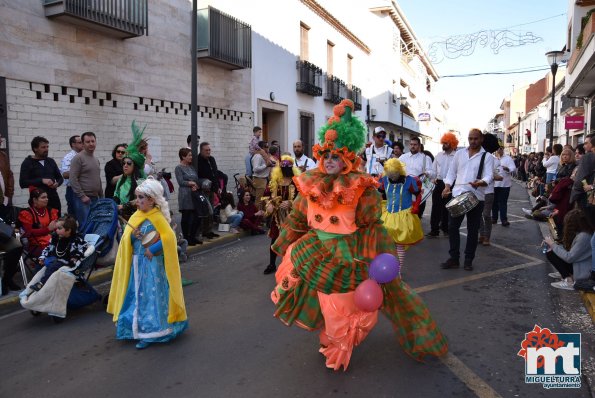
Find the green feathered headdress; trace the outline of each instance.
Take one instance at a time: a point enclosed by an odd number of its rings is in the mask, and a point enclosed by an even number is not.
[[[146,159],[144,155],[139,152],[139,147],[143,139],[143,135],[146,128],[146,124],[141,130],[134,120],[133,121],[131,126],[133,139],[127,148],[127,153],[126,157],[130,158],[134,162],[135,166],[139,170],[142,177],[145,177],[144,170],[145,161]]]
[[[358,167],[361,160],[356,154],[364,148],[366,141],[366,127],[362,121],[357,117],[352,115],[354,108],[354,102],[348,99],[343,99],[341,103],[333,108],[333,116],[330,117],[326,125],[320,128],[318,133],[321,144],[316,144],[313,148],[313,156],[319,161],[326,153],[331,152],[341,155],[346,163],[350,163],[354,168]]]

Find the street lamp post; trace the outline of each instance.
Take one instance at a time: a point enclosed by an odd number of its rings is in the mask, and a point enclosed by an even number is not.
[[[521,154],[520,153],[521,141],[521,129],[520,125],[521,121],[521,115],[524,113],[519,111],[520,112],[516,112],[517,114],[518,119],[517,120],[517,155]]]
[[[406,104],[407,98],[402,96],[398,98],[400,106],[401,118],[401,130],[400,134],[401,138],[401,142],[404,143],[404,122],[403,109]]]
[[[549,147],[553,149],[553,135],[554,131],[555,105],[555,78],[559,63],[564,55],[564,51],[550,51],[545,54],[548,62],[551,68],[552,78],[551,101],[550,119],[549,142]]]
[[[197,121],[197,0],[193,0],[192,9],[191,32],[192,36],[191,41],[191,56],[192,60],[191,74],[192,72],[191,81],[191,148],[193,163],[193,167],[197,170],[198,154],[198,144]]]

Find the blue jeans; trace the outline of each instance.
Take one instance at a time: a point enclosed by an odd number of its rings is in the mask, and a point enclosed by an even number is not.
[[[67,214],[75,216],[74,202],[74,198],[75,196],[73,191],[70,185],[69,184],[66,188],[65,198],[67,203]]]
[[[232,215],[227,218],[227,222],[229,223],[231,228],[238,228],[243,218],[244,214],[244,213],[240,211],[236,214]]]
[[[252,156],[249,152],[245,157],[245,167],[247,177],[252,175],[252,167],[251,162]]]
[[[76,219],[79,224],[79,230],[83,230],[82,229],[86,222],[87,217],[89,212],[90,206],[99,199],[96,197],[91,197],[90,203],[85,204],[77,195],[73,195],[74,214]]]
[[[546,184],[552,182],[556,179],[556,173],[546,173]]]
[[[507,221],[507,203],[510,192],[510,187],[494,187],[494,199],[492,207],[492,220],[498,220],[498,215],[500,215],[500,220],[503,222]]]

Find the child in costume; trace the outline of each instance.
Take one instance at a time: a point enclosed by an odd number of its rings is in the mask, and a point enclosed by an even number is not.
[[[334,114],[319,132],[320,144],[314,145],[313,152],[319,167],[293,178],[299,193],[292,205],[292,211],[281,226],[281,232],[271,249],[283,257],[276,275],[277,284],[270,296],[276,307],[274,315],[287,325],[295,324],[309,331],[320,330],[320,352],[326,357],[326,366],[335,370],[348,367],[353,347],[361,343],[377,321],[378,311],[366,312],[355,307],[354,295],[356,287],[368,278],[368,266],[377,255],[383,253],[395,254],[395,244],[380,222],[381,210],[381,198],[376,188],[379,184],[373,177],[358,170],[361,160],[356,155],[365,144],[365,127],[359,119],[352,116],[354,105],[351,100],[344,100],[334,108]],[[391,322],[403,349],[415,359],[420,360],[426,355],[444,355],[447,351],[447,343],[420,297],[398,278],[381,286],[384,295],[381,310]]]
[[[405,251],[409,245],[414,245],[423,239],[423,232],[420,219],[417,215],[419,206],[421,199],[420,191],[421,187],[421,181],[416,177],[407,175],[404,163],[396,158],[391,158],[385,162],[383,175],[380,180],[387,197],[386,204],[382,209],[382,220],[385,228],[390,236],[397,244],[397,252],[402,271],[404,263]],[[413,195],[417,197],[413,201]]]
[[[45,266],[45,271],[44,275],[39,282],[34,285],[30,286],[32,290],[39,291],[47,281],[51,275],[63,266],[74,267],[78,261],[83,259],[85,251],[88,245],[81,236],[77,234],[77,220],[70,216],[66,216],[58,220],[56,224],[56,229],[51,235],[51,239],[49,245],[45,247],[39,259],[40,265]]]

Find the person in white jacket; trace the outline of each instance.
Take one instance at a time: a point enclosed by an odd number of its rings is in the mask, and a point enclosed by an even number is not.
[[[220,215],[220,219],[222,223],[230,225],[230,231],[228,232],[235,234],[239,233],[238,228],[242,220],[244,215],[242,211],[238,211],[235,207],[234,198],[232,193],[228,192],[222,195]]]

